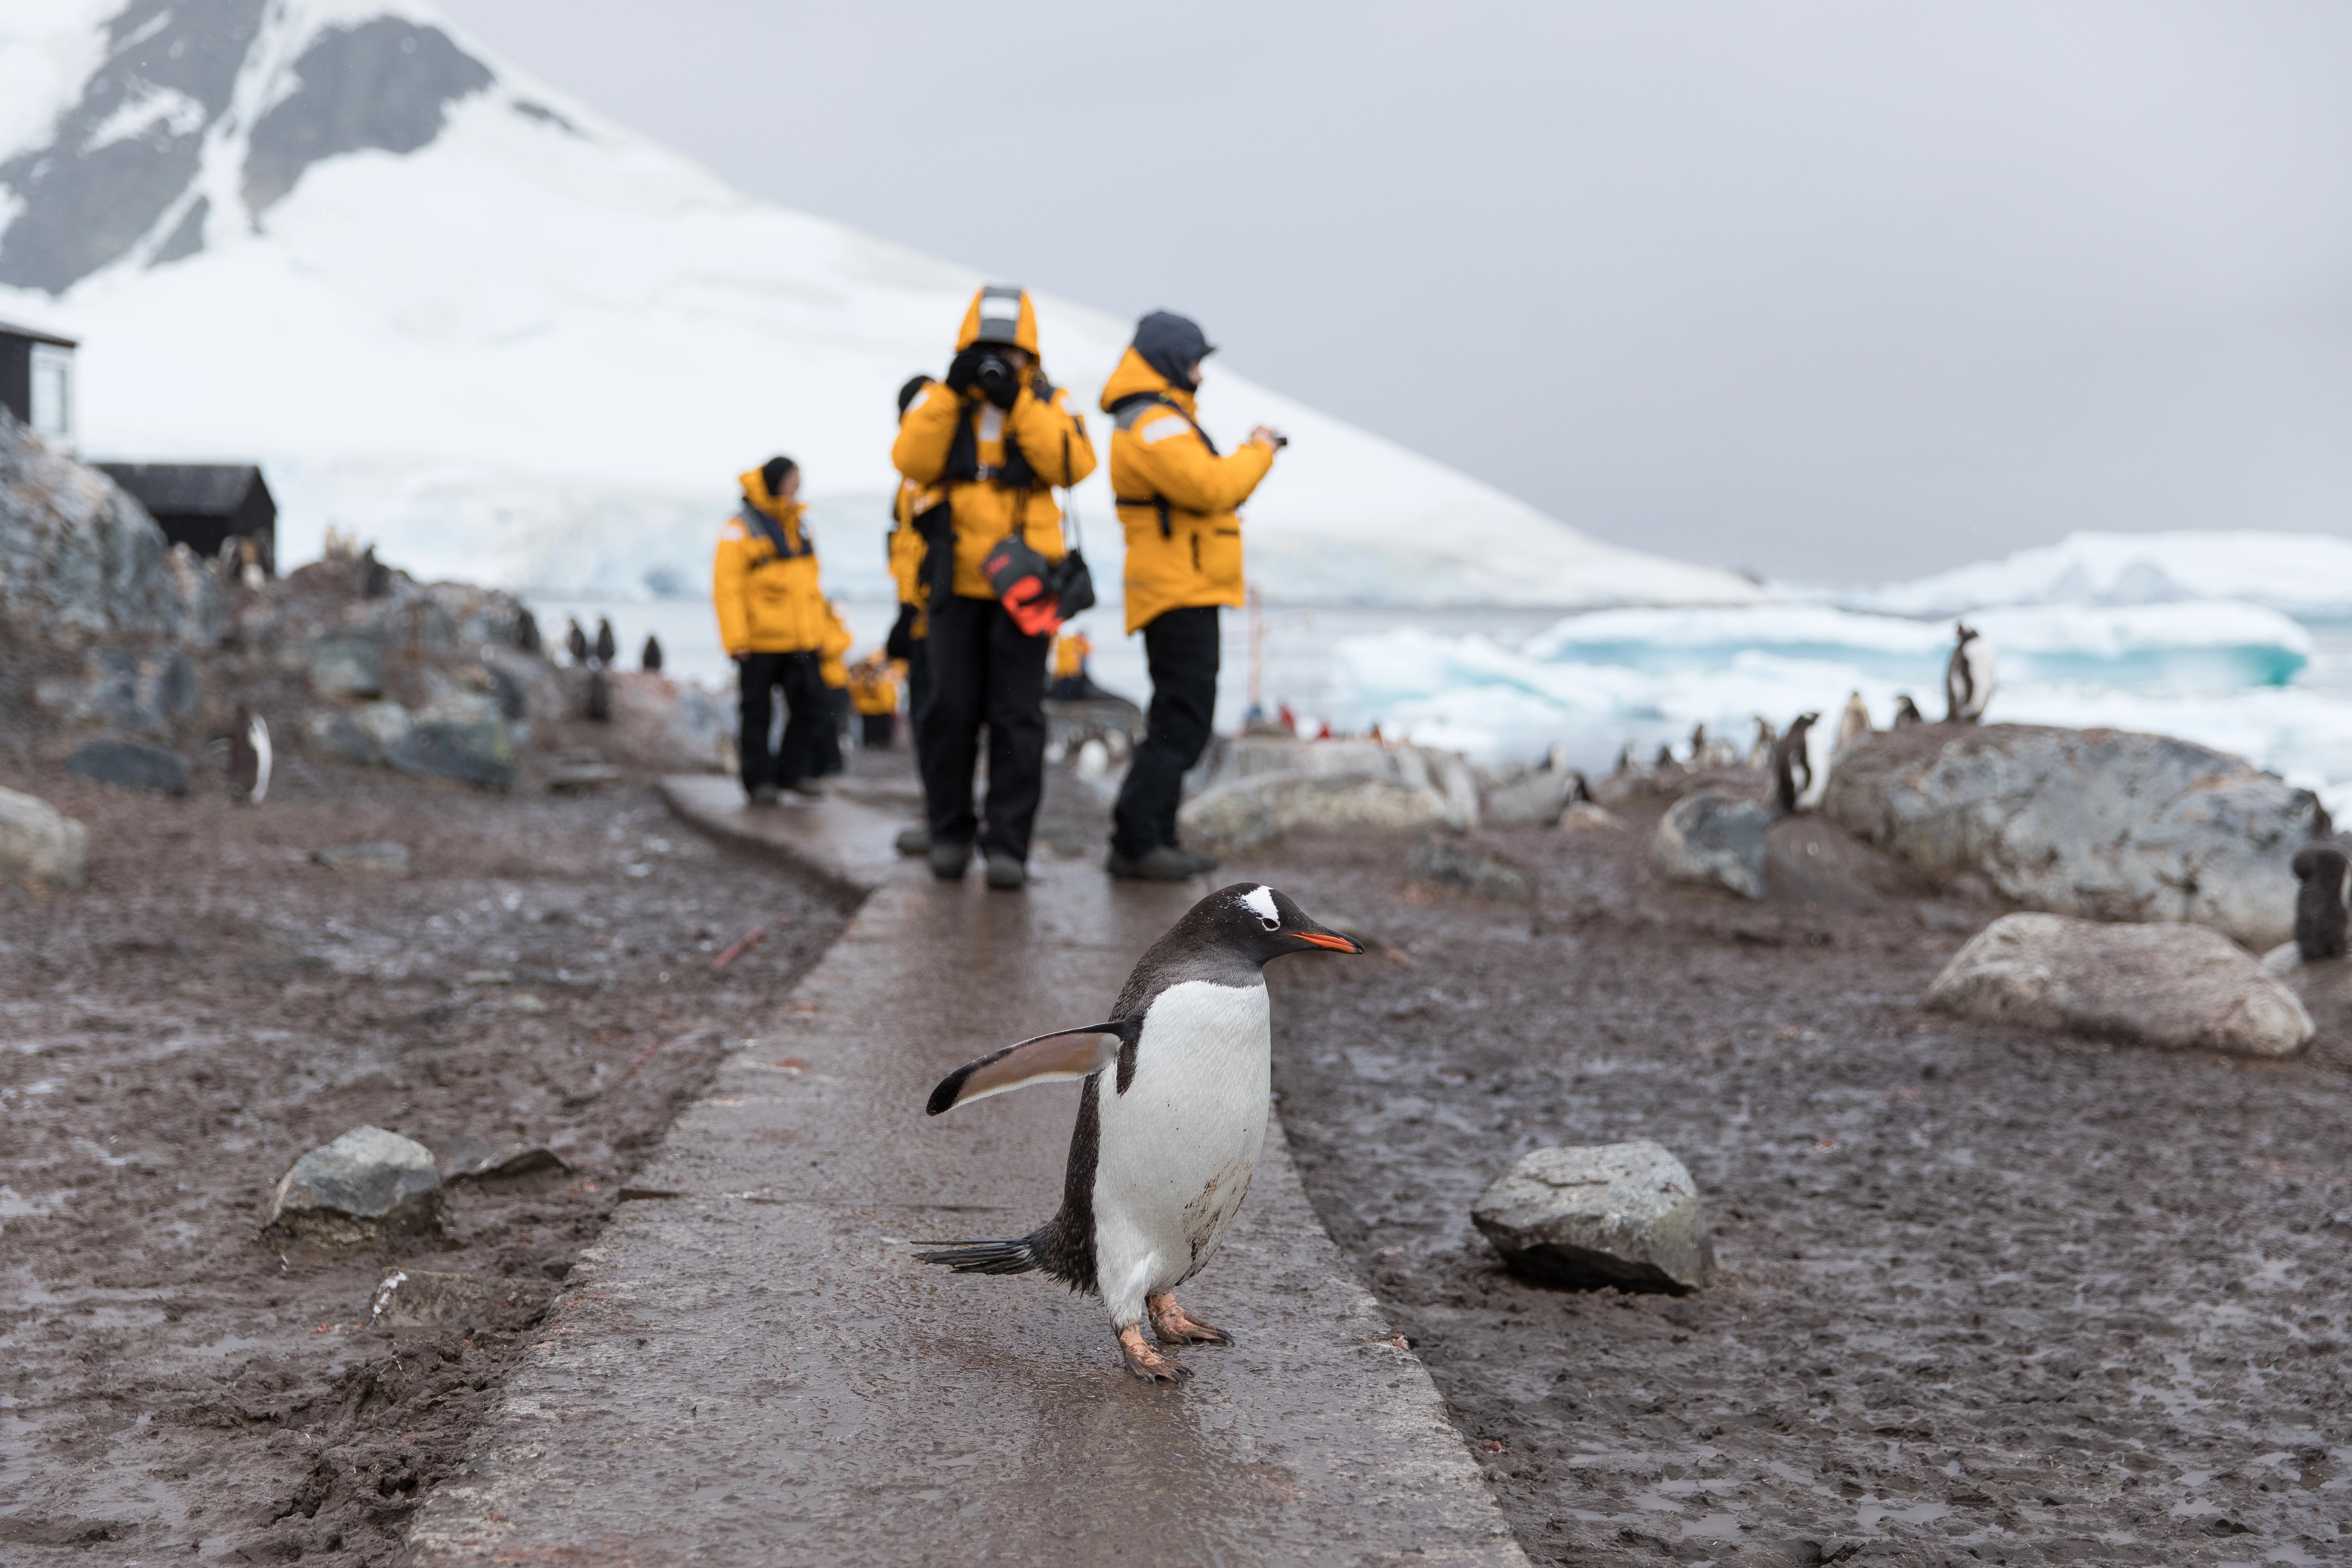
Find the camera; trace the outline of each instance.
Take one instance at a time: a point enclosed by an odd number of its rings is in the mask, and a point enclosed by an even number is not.
[[[1290,444],[1289,439],[1286,435],[1276,433],[1274,437],[1274,445],[1276,449],[1285,448]]]
[[[992,401],[1003,401],[1005,391],[1017,385],[1018,374],[1013,366],[999,353],[991,351],[981,357],[973,368],[973,384]]]

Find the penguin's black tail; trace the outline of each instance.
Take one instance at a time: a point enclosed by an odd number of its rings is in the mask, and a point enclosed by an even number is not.
[[[1041,1248],[1046,1232],[1043,1228],[1025,1237],[1012,1239],[918,1243],[935,1249],[916,1254],[919,1261],[946,1267],[959,1273],[1009,1275],[1037,1270],[1046,1266]]]

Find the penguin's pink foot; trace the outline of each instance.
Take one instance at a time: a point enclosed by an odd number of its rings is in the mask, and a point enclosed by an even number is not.
[[[1147,1297],[1147,1308],[1155,1333],[1161,1342],[1171,1344],[1197,1343],[1230,1347],[1234,1342],[1225,1331],[1193,1318],[1175,1302],[1171,1293],[1163,1292]]]
[[[1149,1382],[1163,1382],[1180,1385],[1189,1381],[1192,1373],[1170,1357],[1162,1354],[1147,1343],[1139,1324],[1129,1326],[1118,1331],[1118,1338],[1128,1370],[1138,1378]]]

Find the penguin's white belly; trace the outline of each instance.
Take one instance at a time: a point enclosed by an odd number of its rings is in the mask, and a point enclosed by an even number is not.
[[[1115,1301],[1171,1289],[1205,1264],[1240,1210],[1262,1149],[1270,1100],[1270,1018],[1267,989],[1186,981],[1163,992],[1152,1002],[1138,1043],[1136,1073],[1125,1094],[1118,1093],[1116,1068],[1096,1079],[1100,1136],[1094,1194],[1098,1277],[1107,1300]]]

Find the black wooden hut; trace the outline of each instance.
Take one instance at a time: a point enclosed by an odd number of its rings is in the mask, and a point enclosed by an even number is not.
[[[141,502],[162,527],[169,542],[187,544],[199,557],[215,557],[229,537],[255,541],[259,566],[273,574],[276,506],[259,468],[251,464],[103,463],[97,466]]]

